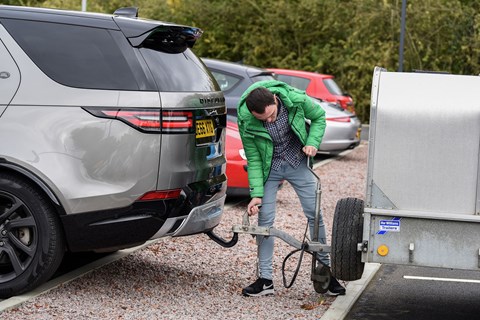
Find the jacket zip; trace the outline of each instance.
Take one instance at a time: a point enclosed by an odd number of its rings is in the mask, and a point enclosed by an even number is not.
[[[294,113],[292,119],[289,124],[295,133],[302,143],[304,146],[306,142],[307,141],[302,141],[302,138],[297,127],[294,124],[294,120],[296,116],[298,109],[299,108],[294,108]]]

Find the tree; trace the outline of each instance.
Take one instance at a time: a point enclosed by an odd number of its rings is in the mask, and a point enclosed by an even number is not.
[[[401,0],[205,0],[201,1],[195,0],[88,0],[88,11],[112,13],[121,6],[138,6],[140,17],[173,22],[200,27],[205,32],[193,49],[201,57],[215,58],[254,65],[260,67],[275,67],[303,70],[336,75],[336,81],[354,97],[357,114],[364,123],[369,121],[371,84],[374,66],[380,66],[392,71],[398,70],[398,54],[400,31]],[[406,33],[404,55],[404,71],[410,71],[418,69],[449,72],[459,74],[480,74],[480,3],[475,0],[407,0]],[[36,6],[80,10],[82,0],[6,0],[4,4]]]

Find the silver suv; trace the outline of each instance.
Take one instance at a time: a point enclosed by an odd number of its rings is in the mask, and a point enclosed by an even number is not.
[[[168,236],[181,236],[210,231],[219,223],[223,212],[226,186],[224,145],[226,122],[225,100],[218,85],[204,65],[190,49],[203,32],[197,28],[137,18],[137,8],[122,8],[110,15],[0,5],[0,297],[4,298],[30,290],[50,278],[59,266],[65,251],[112,251],[141,244],[148,240]]]

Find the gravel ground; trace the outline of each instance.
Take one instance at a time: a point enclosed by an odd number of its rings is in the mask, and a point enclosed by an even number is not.
[[[315,293],[310,278],[311,255],[305,255],[297,278],[293,286],[287,290],[283,285],[281,267],[284,257],[294,249],[280,239],[276,241],[274,264],[274,283],[276,292],[274,297],[246,298],[241,295],[241,289],[255,280],[256,244],[250,235],[241,235],[237,245],[232,248],[222,248],[203,234],[189,237],[163,239],[122,259],[94,271],[73,281],[62,285],[23,304],[0,314],[2,319],[163,319],[319,319],[336,298]],[[364,197],[367,153],[367,144],[363,144],[339,160],[330,162],[315,170],[322,180],[322,208],[329,238],[331,234],[333,216],[336,202],[343,197]],[[287,182],[278,194],[276,227],[301,239],[305,230],[306,221],[293,188]],[[241,224],[246,202],[226,210],[222,223],[216,228],[216,232],[229,239],[232,224]],[[298,259],[298,253],[287,263],[286,278],[290,281]]]

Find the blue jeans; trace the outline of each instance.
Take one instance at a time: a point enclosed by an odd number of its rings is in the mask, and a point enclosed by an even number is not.
[[[265,227],[272,227],[274,224],[276,209],[276,199],[279,182],[286,179],[293,187],[299,199],[308,222],[311,238],[313,238],[316,200],[317,180],[307,166],[306,157],[296,170],[285,161],[277,172],[272,169],[268,179],[264,187],[264,194],[261,207],[258,218],[258,225]],[[267,279],[273,279],[273,265],[274,237],[257,236],[259,277]],[[319,242],[326,245],[326,237],[325,226],[323,220],[323,216],[320,211],[319,222]],[[321,262],[329,266],[330,264],[328,253],[318,253],[318,257]]]

